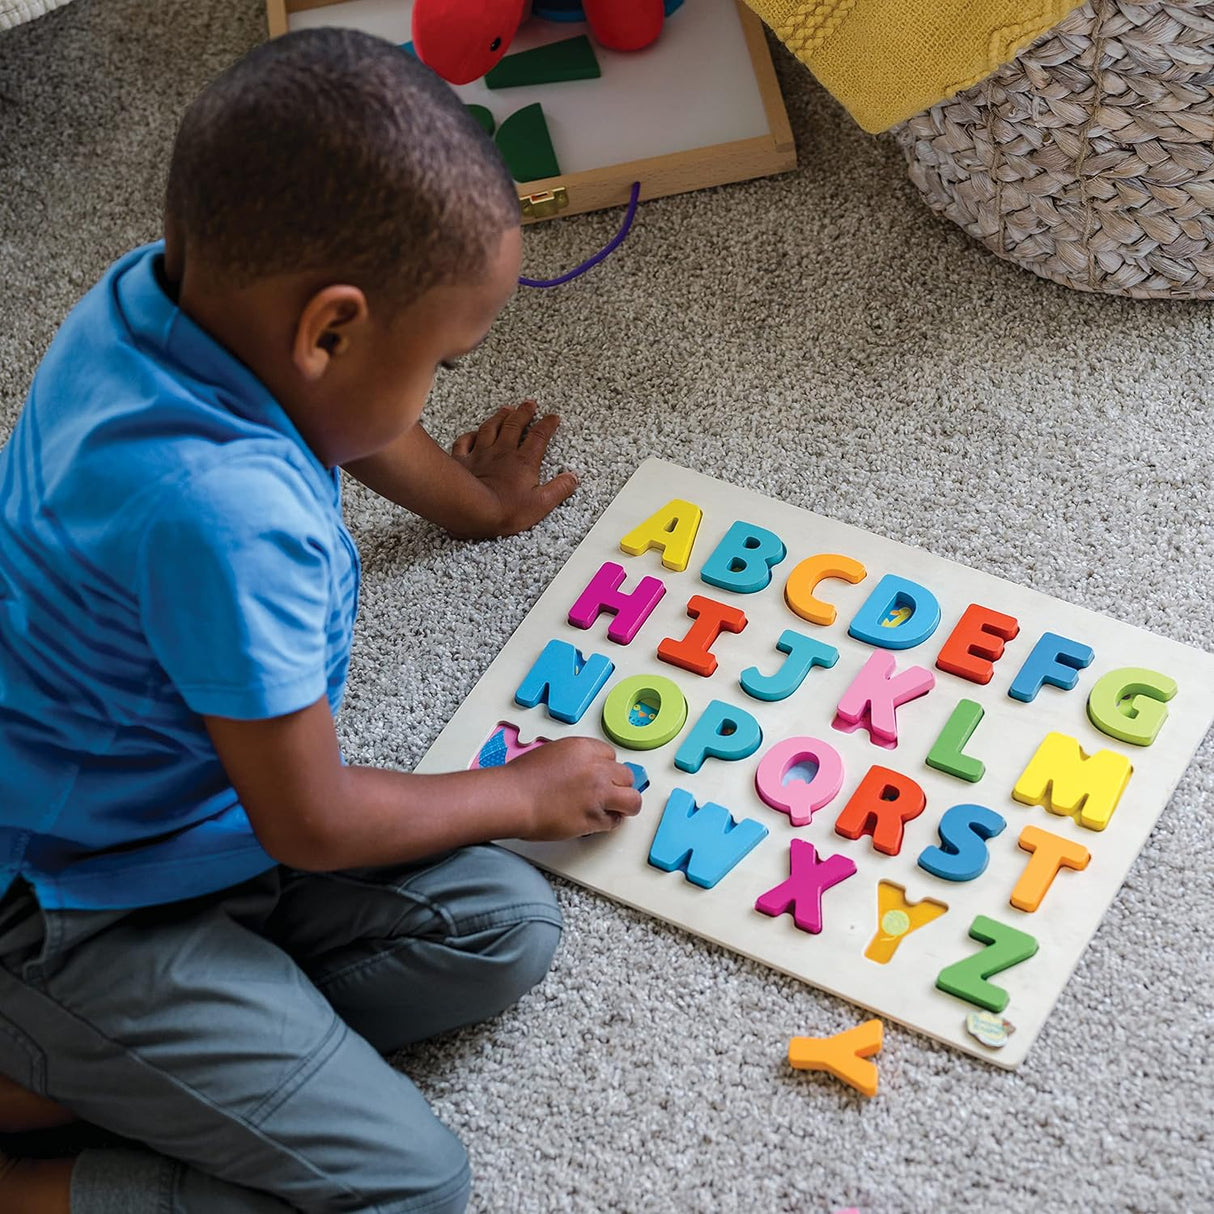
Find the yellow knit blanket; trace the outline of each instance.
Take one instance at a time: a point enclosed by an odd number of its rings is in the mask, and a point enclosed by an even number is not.
[[[759,0],[746,2],[867,131],[876,133],[980,81],[1059,21],[1082,0]]]

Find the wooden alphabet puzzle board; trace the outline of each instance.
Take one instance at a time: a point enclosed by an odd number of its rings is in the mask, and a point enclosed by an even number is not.
[[[578,734],[604,737],[648,776],[642,811],[611,834],[558,843],[506,845],[552,871],[1003,1067],[1016,1067],[1025,1055],[1214,717],[1214,656],[941,558],[653,458],[643,464],[570,557],[417,768],[432,773],[500,762],[534,741]],[[982,1044],[965,1026],[976,1012],[980,1034],[999,1045]]]

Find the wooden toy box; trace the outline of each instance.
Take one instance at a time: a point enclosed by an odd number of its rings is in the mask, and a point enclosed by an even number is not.
[[[455,89],[467,103],[488,106],[499,118],[537,100],[543,104],[561,169],[559,176],[518,183],[525,222],[600,209],[627,203],[632,185],[639,181],[642,200],[780,173],[796,166],[796,150],[760,20],[738,0],[689,0],[669,18],[658,42],[638,53],[622,54],[595,47],[603,74],[599,79],[491,90],[481,80]],[[412,0],[266,0],[270,37],[301,28],[337,24],[362,29],[402,44],[410,39]],[[511,48],[512,54],[583,32],[584,25],[526,20]]]

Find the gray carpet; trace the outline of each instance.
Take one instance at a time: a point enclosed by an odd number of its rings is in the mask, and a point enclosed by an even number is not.
[[[891,142],[866,137],[782,54],[779,65],[803,166],[786,177],[648,204],[620,254],[572,287],[520,295],[481,351],[440,384],[428,414],[433,432],[448,440],[498,404],[531,395],[564,415],[552,460],[581,472],[581,492],[534,533],[495,544],[462,545],[362,492],[349,492],[349,515],[366,560],[365,594],[342,733],[353,759],[409,766],[417,759],[590,524],[644,455],[660,455],[1209,649],[1214,539],[1209,513],[1214,463],[1214,323],[1209,305],[1140,304],[1070,294],[998,261],[919,205]],[[790,1035],[833,1033],[858,1021],[856,1009],[567,885],[559,889],[569,928],[551,977],[512,1013],[400,1059],[471,1149],[478,1211],[827,1211],[854,1204],[870,1214],[958,1211],[1202,1211],[1214,1208],[1211,949],[1204,933],[1214,892],[1208,842],[1214,821],[1214,747],[1206,740],[1025,1065],[1017,1074],[999,1072],[889,1025],[878,1098],[868,1103],[825,1076],[790,1073],[783,1056]],[[174,118],[191,93],[263,34],[256,0],[81,0],[0,39],[0,402],[8,425],[58,321],[113,257],[158,233],[158,202]],[[567,219],[527,234],[528,272],[557,272],[604,243],[619,214]]]

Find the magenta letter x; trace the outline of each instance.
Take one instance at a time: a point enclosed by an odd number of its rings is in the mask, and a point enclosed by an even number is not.
[[[795,838],[790,841],[789,863],[790,875],[787,880],[763,894],[755,903],[755,909],[769,916],[779,916],[792,908],[795,924],[799,929],[815,934],[822,930],[821,898],[824,891],[856,873],[856,866],[852,859],[837,853],[819,862],[813,843]]]

